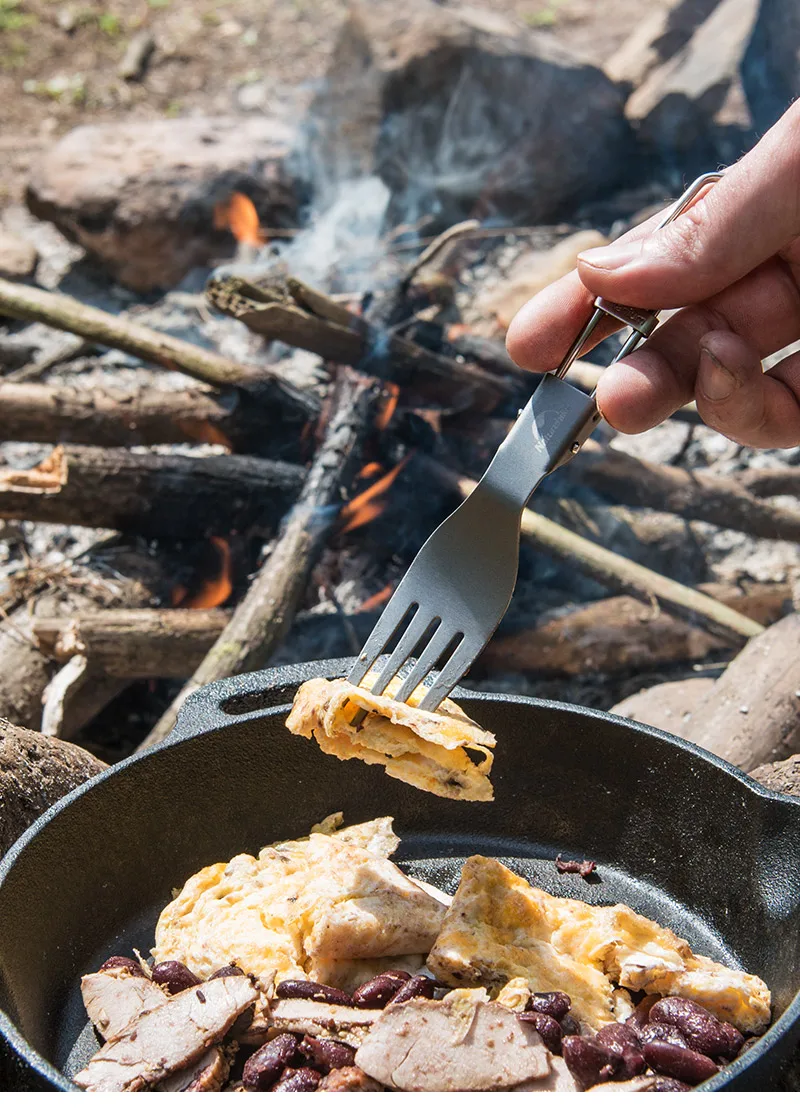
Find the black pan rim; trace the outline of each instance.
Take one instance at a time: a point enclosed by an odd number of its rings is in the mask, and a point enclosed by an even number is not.
[[[480,700],[538,707],[617,724],[670,744],[738,780],[747,792],[790,809],[800,809],[799,799],[766,788],[726,761],[688,741],[661,730],[601,710],[521,695],[485,692],[460,688],[452,694],[459,700]],[[17,840],[0,861],[0,892],[5,879],[24,850],[52,820],[100,784],[165,749],[177,747],[205,733],[181,734],[181,716],[169,736],[152,750],[130,756],[90,779],[62,798],[33,823]],[[695,1090],[707,1092],[721,1090],[778,1044],[800,1020],[800,989],[781,1016],[750,1051]],[[281,677],[293,681],[298,679],[299,671],[306,669],[306,676],[340,676],[352,663],[353,659],[327,660],[260,671],[213,683],[197,691],[193,696],[227,692],[232,681],[239,688],[256,681],[262,689],[281,682]],[[31,1046],[4,1011],[0,1008],[0,1037],[12,1051],[57,1091],[81,1091],[74,1084]],[[284,703],[260,710],[260,716],[275,716],[287,712],[291,705]]]

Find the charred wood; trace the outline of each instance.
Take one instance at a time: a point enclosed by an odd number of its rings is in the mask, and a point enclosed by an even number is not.
[[[26,474],[0,474],[0,517],[95,527],[106,527],[151,538],[195,538],[199,535],[224,535],[237,531],[269,536],[298,495],[305,471],[298,466],[246,456],[184,456],[176,454],[137,453],[122,449],[103,449],[81,446],[58,447],[45,464]]]
[[[602,451],[590,447],[579,455],[571,466],[584,481],[614,500],[631,505],[675,513],[688,520],[700,520],[720,527],[740,531],[762,538],[800,541],[800,512],[792,508],[777,507],[758,499],[736,479],[689,471],[678,467],[650,462],[614,449]]]
[[[727,648],[725,640],[684,620],[629,596],[615,596],[579,607],[566,615],[544,621],[534,628],[495,638],[486,649],[480,662],[488,669],[527,673],[579,675],[594,672],[607,674],[701,660],[713,651]],[[792,599],[791,587],[786,585],[753,585],[746,590],[733,586],[711,584],[700,587],[703,593],[760,625],[768,625],[779,619]]]
[[[0,856],[4,854],[18,837],[40,816],[63,796],[106,768],[105,764],[86,751],[69,743],[0,720]]]
[[[260,405],[257,396],[233,388],[221,396],[198,388],[168,392],[151,389],[132,391],[67,386],[8,383],[6,378],[0,385],[0,439],[47,443],[66,442],[104,447],[193,442],[219,444],[244,451],[268,450],[282,458],[298,452],[305,415],[298,422],[275,407]]]
[[[338,519],[330,510],[341,505],[342,492],[348,489],[358,468],[362,446],[373,426],[376,407],[381,394],[376,383],[343,368],[340,373],[323,440],[311,466],[300,497],[283,526],[279,539],[225,628],[192,677],[142,745],[143,749],[162,741],[174,725],[178,711],[188,696],[201,686],[217,679],[264,667],[283,638],[293,618],[313,570]]]
[[[194,671],[222,633],[232,613],[218,609],[119,609],[107,612],[87,613],[59,619],[33,619],[32,633],[43,653],[59,662],[67,662],[75,656],[81,656],[110,676],[123,679],[168,678],[185,679]]]

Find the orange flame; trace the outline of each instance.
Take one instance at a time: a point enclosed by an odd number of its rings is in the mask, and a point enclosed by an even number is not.
[[[217,427],[207,419],[195,419],[188,417],[178,420],[177,425],[187,438],[195,442],[214,445],[219,445],[230,451],[234,450],[233,445],[229,438]]]
[[[260,230],[260,222],[255,206],[250,198],[240,192],[234,192],[227,201],[216,203],[214,210],[214,227],[218,229],[229,229],[239,243],[256,247],[261,246],[267,242]]]
[[[182,585],[174,586],[171,595],[172,606],[182,606],[191,609],[207,609],[221,606],[229,597],[233,589],[231,574],[231,559],[230,546],[224,539],[212,536],[209,540],[217,552],[219,560],[219,569],[216,575],[208,579],[197,592],[190,596],[187,589]]]
[[[358,609],[358,613],[364,613],[376,609],[388,601],[393,592],[393,586],[390,582],[382,589],[363,602]]]
[[[395,384],[388,384],[387,389],[388,397],[383,409],[375,423],[377,430],[382,431],[386,429],[394,414],[397,406],[400,390],[399,386]]]
[[[362,468],[357,475],[359,479],[368,479],[377,475],[383,472],[382,466],[376,462],[371,462],[362,467]]]
[[[385,501],[378,498],[386,492],[410,459],[410,453],[405,458],[369,487],[351,500],[342,510],[342,517],[344,521],[341,533],[347,533],[374,520],[381,514],[385,506]]]

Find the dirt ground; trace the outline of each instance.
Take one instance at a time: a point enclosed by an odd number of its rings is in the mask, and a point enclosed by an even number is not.
[[[20,198],[31,160],[56,137],[78,124],[131,117],[173,116],[238,111],[296,113],[315,82],[324,74],[327,56],[349,5],[341,0],[168,0],[0,0],[0,207]],[[603,62],[639,23],[670,0],[482,0],[473,6],[452,0],[452,7],[481,7],[501,12],[568,45],[595,62]],[[117,72],[132,37],[149,30],[157,45],[142,81],[124,81]],[[391,0],[370,0],[374,3],[395,3]]]

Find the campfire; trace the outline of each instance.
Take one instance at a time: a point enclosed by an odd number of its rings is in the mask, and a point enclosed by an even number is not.
[[[754,122],[703,116],[703,146],[665,155],[650,132],[648,171],[634,174],[645,125],[657,126],[641,105],[668,38],[654,36],[652,68],[633,77],[621,44],[606,67],[567,65],[542,32],[418,1],[407,34],[377,9],[345,21],[324,84],[305,103],[300,126],[254,116],[96,125],[52,143],[27,182],[28,212],[8,210],[40,252],[38,272],[0,280],[2,578],[0,585],[0,713],[15,725],[70,740],[110,762],[165,739],[186,696],[209,681],[275,664],[356,654],[423,541],[472,488],[541,377],[515,366],[504,349],[503,330],[521,303],[572,268],[579,250],[611,240],[663,205],[702,159],[747,141]],[[524,515],[520,576],[512,608],[465,684],[609,708],[683,735],[748,770],[796,751],[798,666],[782,667],[797,638],[795,606],[800,532],[800,456],[735,448],[704,426],[691,404],[650,434],[624,438],[605,425],[572,464],[551,476]],[[611,350],[604,343],[575,364],[570,380],[591,392]],[[538,116],[517,120],[519,104],[536,94]],[[680,50],[706,25],[699,7]],[[563,128],[543,127],[563,102]]]

